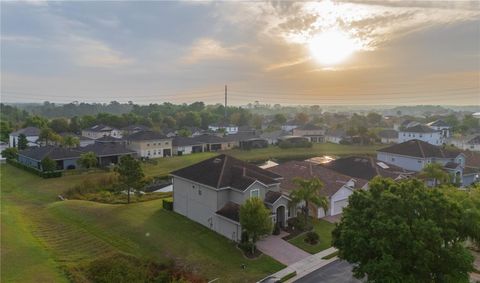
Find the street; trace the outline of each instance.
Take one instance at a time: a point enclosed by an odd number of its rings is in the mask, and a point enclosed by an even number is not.
[[[337,260],[299,279],[294,283],[307,283],[328,282],[335,283],[339,282],[356,283],[361,281],[353,277],[352,272],[352,265],[345,261]]]

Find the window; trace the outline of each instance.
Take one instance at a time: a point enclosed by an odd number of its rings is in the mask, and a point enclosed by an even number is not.
[[[168,140],[166,143],[165,141],[165,145],[169,145],[169,144]]]
[[[147,151],[147,155],[150,156],[150,151]]]
[[[393,163],[395,160],[395,158],[392,157],[391,160]]]
[[[202,193],[202,190],[199,189],[198,191],[198,195],[200,195],[201,197]]]
[[[260,197],[260,193],[259,189],[252,189],[250,192],[250,197],[258,197],[256,198]]]
[[[419,163],[422,163],[422,161],[420,160],[416,161]]]

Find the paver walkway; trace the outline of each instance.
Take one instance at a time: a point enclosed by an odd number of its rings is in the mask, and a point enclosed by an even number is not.
[[[276,260],[287,266],[309,257],[312,255],[304,251],[282,239],[282,237],[289,235],[283,231],[280,235],[271,235],[261,240],[256,243],[257,248],[262,252],[270,256]]]

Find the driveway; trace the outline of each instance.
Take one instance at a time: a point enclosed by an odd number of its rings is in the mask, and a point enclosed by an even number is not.
[[[257,242],[256,246],[260,251],[287,266],[306,258],[312,255],[302,250],[282,239],[282,237],[288,235],[284,231],[279,235],[271,235]]]
[[[352,265],[345,261],[337,260],[331,263],[330,263],[295,281],[295,283],[315,283],[319,282],[326,283],[335,283],[339,282],[346,283],[358,283],[363,282],[353,277],[352,270]]]

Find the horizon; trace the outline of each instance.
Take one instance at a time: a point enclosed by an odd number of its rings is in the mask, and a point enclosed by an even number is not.
[[[399,2],[337,1],[272,3],[266,2],[245,3],[219,2],[84,2],[2,1],[2,41],[1,102],[43,102],[68,103],[74,101],[105,103],[115,100],[121,102],[133,101],[138,104],[161,103],[190,103],[203,100],[206,104],[223,103],[223,84],[229,85],[229,105],[243,105],[257,101],[264,104],[301,105],[423,105],[427,104],[469,106],[480,105],[480,2]]]

